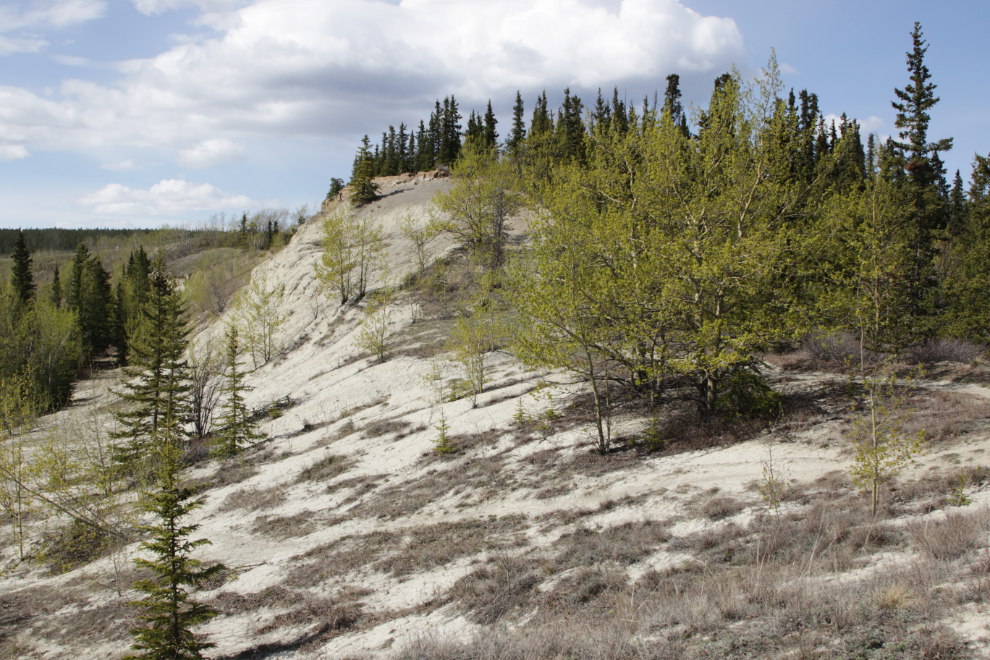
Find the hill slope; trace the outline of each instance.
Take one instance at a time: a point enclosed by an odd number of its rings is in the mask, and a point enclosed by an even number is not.
[[[885,501],[882,519],[875,521],[847,479],[849,411],[842,389],[843,375],[768,367],[770,380],[785,394],[785,414],[771,431],[765,421],[708,427],[667,408],[667,446],[652,452],[637,442],[649,424],[645,411],[624,400],[613,423],[619,449],[607,458],[594,454],[586,387],[565,374],[529,372],[505,353],[490,354],[491,378],[484,394],[439,404],[430,385],[436,367],[448,382],[460,376],[453,364],[427,358],[442,350],[453,320],[415,290],[405,290],[394,310],[392,357],[379,365],[356,345],[362,305],[339,307],[318,297],[313,269],[321,251],[319,221],[306,223],[287,247],[255,270],[254,277],[285,286],[284,352],[249,375],[248,405],[268,412],[260,428],[268,438],[232,462],[200,461],[185,476],[201,487],[206,503],[195,515],[199,536],[211,539],[200,559],[225,562],[234,573],[196,594],[222,614],[198,630],[218,645],[210,657],[239,658],[420,657],[808,657],[882,657],[970,656],[979,653],[990,617],[980,609],[989,594],[985,574],[987,471],[975,468],[989,446],[987,391],[977,385],[931,379],[912,391],[913,424],[933,433],[929,450]],[[16,657],[122,657],[135,616],[113,589],[109,557],[60,575],[10,561],[0,584],[1,651]],[[406,212],[425,221],[430,196],[447,180],[396,180],[380,201],[363,209],[385,232],[391,275],[397,280],[416,271],[415,259],[397,227]],[[87,382],[63,420],[100,407],[111,378]],[[770,467],[782,476],[780,510],[770,512],[757,487]],[[447,458],[433,452],[442,413],[458,451]],[[958,474],[970,505],[950,508],[946,503]],[[432,257],[456,254],[454,244],[439,239],[430,245]],[[201,342],[222,331],[222,319],[195,339]]]

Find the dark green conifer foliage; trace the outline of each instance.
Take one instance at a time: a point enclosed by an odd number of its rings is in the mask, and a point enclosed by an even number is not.
[[[351,188],[351,203],[358,206],[366,204],[378,199],[378,186],[373,180],[374,162],[370,152],[367,134],[363,139],[357,154],[351,180],[349,184]]]
[[[56,264],[54,270],[50,293],[53,304],[56,308],[60,308],[62,303],[63,295],[60,277],[59,267]]]
[[[966,196],[959,170],[957,170],[954,179],[952,187],[948,197],[949,211],[949,227],[950,235],[954,237],[959,236],[966,224],[967,203]]]
[[[13,265],[11,278],[12,286],[22,305],[27,305],[34,299],[36,288],[33,278],[32,267],[32,259],[24,238],[23,232],[19,230],[12,255]]]
[[[545,89],[541,96],[537,98],[530,126],[530,137],[541,136],[553,132],[554,128],[552,119],[549,113],[547,99]]]
[[[427,129],[423,121],[421,119],[417,135],[417,142],[418,148],[417,155],[416,168],[420,171],[427,171],[433,169],[435,162],[435,144],[433,140],[433,133],[432,128],[436,121],[436,114],[431,114],[430,122],[431,130]]]
[[[141,309],[140,321],[129,341],[129,367],[124,370],[127,378],[119,393],[123,406],[115,415],[118,425],[113,437],[127,440],[127,447],[120,460],[138,465],[145,464],[165,443],[182,447],[187,435],[184,426],[190,417],[188,395],[191,387],[183,354],[188,346],[188,331],[185,309],[173,277],[167,270],[163,258],[159,255],[152,266],[150,298]]]
[[[112,342],[116,350],[116,360],[119,365],[126,364],[128,347],[127,336],[127,303],[123,281],[118,281],[116,286],[113,315]]]
[[[474,110],[471,110],[464,135],[465,147],[478,151],[483,148],[484,136],[484,129],[479,117],[476,114]]]
[[[404,167],[404,171],[416,173],[417,169],[418,157],[416,139],[414,133],[410,131],[408,141],[408,150]]]
[[[952,335],[962,337],[985,344],[990,344],[990,296],[986,295],[990,287],[990,270],[987,266],[990,261],[990,158],[976,155],[968,198],[962,199],[961,190],[957,193],[955,184],[950,195],[962,210],[956,217],[962,220],[958,235],[952,242],[951,261],[953,265],[945,288],[949,305],[950,330]],[[957,176],[956,182],[960,190],[962,186],[961,178]]]
[[[440,128],[440,138],[437,156],[437,161],[449,166],[455,162],[460,153],[461,145],[461,127],[460,121],[462,117],[459,113],[455,97],[453,95],[444,99]]]
[[[407,157],[407,146],[408,140],[407,129],[404,123],[400,123],[400,126],[395,138],[395,156],[397,173],[402,173],[406,171]]]
[[[516,100],[513,109],[513,118],[512,129],[506,144],[511,155],[517,155],[526,138],[526,131],[524,119],[524,104],[520,92],[517,90]]]
[[[84,243],[80,243],[76,248],[76,252],[71,263],[71,267],[67,295],[67,305],[69,309],[74,311],[79,312],[83,303],[83,283],[86,264],[90,256],[87,248]]]
[[[153,577],[134,583],[134,588],[147,596],[144,600],[128,603],[144,610],[140,617],[148,626],[130,631],[136,642],[131,647],[140,654],[127,656],[127,660],[198,660],[203,658],[202,652],[216,645],[198,640],[191,630],[193,626],[206,622],[216,616],[217,612],[208,606],[190,599],[187,587],[198,586],[226,569],[221,563],[205,567],[190,555],[197,548],[210,543],[207,539],[189,540],[199,526],[195,524],[184,524],[184,519],[203,502],[193,498],[193,492],[180,484],[179,473],[180,448],[170,444],[158,451],[157,489],[144,497],[143,508],[157,518],[157,524],[143,527],[150,539],[141,543],[141,549],[150,554],[151,559],[139,558],[134,561],[137,566],[151,571]]]
[[[663,112],[670,112],[673,123],[688,137],[690,134],[687,123],[687,118],[680,100],[682,93],[679,87],[679,74],[671,74],[666,77],[667,85],[664,96],[664,101]]]
[[[583,163],[585,155],[585,130],[582,118],[582,112],[583,106],[580,98],[575,95],[571,95],[569,88],[564,91],[564,100],[557,127],[557,138],[564,158]]]
[[[611,116],[611,109],[603,97],[599,87],[594,110],[592,112],[592,118],[593,126],[603,134],[607,134],[610,128]]]
[[[327,199],[331,199],[336,197],[345,186],[343,179],[337,178],[331,178],[330,188],[327,194]]]
[[[494,114],[490,99],[484,116],[483,133],[483,144],[485,148],[489,150],[495,148],[499,137],[496,128],[498,122]]]
[[[915,317],[923,328],[922,333],[929,339],[935,331],[934,325],[938,322],[940,299],[938,295],[935,240],[939,231],[945,229],[948,223],[948,211],[943,189],[940,189],[940,178],[944,176],[937,153],[952,149],[952,137],[932,143],[928,142],[929,112],[940,100],[933,94],[937,86],[930,82],[931,75],[923,60],[928,47],[923,38],[920,23],[915,23],[912,35],[912,50],[907,53],[907,66],[911,81],[902,89],[895,89],[896,100],[891,105],[897,112],[895,123],[901,140],[893,143],[902,155],[899,167],[904,172],[913,208],[914,260],[910,281]]]
[[[629,118],[627,112],[625,101],[619,99],[616,86],[613,91],[613,95],[611,111],[611,120],[614,124],[618,135],[624,135],[628,132],[629,124]]]
[[[222,392],[224,402],[222,415],[219,421],[220,430],[213,452],[214,456],[223,459],[237,455],[247,445],[263,437],[256,432],[256,425],[244,401],[243,393],[249,389],[243,382],[244,373],[239,370],[238,362],[240,354],[237,327],[229,326],[226,333],[226,370]]]

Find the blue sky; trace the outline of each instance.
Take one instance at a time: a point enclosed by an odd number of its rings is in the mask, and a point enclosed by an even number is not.
[[[943,3],[897,0],[799,2],[792,0],[139,0],[0,0],[0,226],[149,226],[198,222],[215,213],[319,204],[332,177],[348,178],[356,143],[365,132],[375,140],[389,124],[418,124],[439,97],[455,93],[465,114],[491,100],[505,133],[516,89],[521,89],[528,112],[541,89],[557,104],[566,85],[590,102],[600,86],[637,100],[663,86],[667,73],[680,73],[687,102],[705,103],[714,78],[735,64],[747,78],[755,75],[775,47],[786,85],[818,93],[825,114],[847,113],[881,136],[894,132],[893,89],[907,84],[905,58],[914,21],[921,21],[930,47],[926,60],[942,101],[932,112],[930,138],[955,137],[955,149],[944,157],[950,171],[968,176],[974,153],[990,154],[990,93],[983,74],[983,37],[990,20],[990,3],[976,1]]]

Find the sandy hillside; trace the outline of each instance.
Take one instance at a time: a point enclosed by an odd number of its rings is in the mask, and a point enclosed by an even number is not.
[[[225,562],[231,573],[194,594],[221,614],[196,630],[217,645],[208,655],[222,658],[476,657],[565,657],[980,657],[990,622],[977,563],[987,544],[986,463],[990,391],[977,384],[983,368],[950,365],[912,390],[910,424],[929,430],[928,448],[885,497],[881,522],[864,517],[863,501],[848,482],[850,405],[843,375],[769,359],[768,379],[785,397],[785,413],[774,427],[762,420],[728,427],[699,427],[675,407],[666,411],[665,447],[645,448],[646,412],[632,403],[619,407],[614,422],[617,452],[604,458],[594,452],[587,386],[564,373],[533,373],[502,351],[489,355],[491,379],[479,397],[438,403],[428,376],[439,365],[447,382],[463,377],[443,353],[443,340],[453,321],[415,291],[403,291],[392,310],[392,356],[379,365],[355,343],[364,304],[340,307],[317,292],[313,269],[321,253],[319,220],[303,225],[289,245],[255,270],[254,279],[285,286],[286,323],[279,338],[284,351],[248,376],[247,405],[267,412],[260,427],[267,439],[231,462],[199,461],[184,476],[201,487],[205,505],[194,514],[199,535],[213,542],[198,552],[200,560]],[[109,556],[58,575],[38,564],[17,563],[7,528],[0,586],[0,658],[118,658],[126,654],[135,613],[115,591]],[[391,181],[381,200],[364,209],[385,232],[390,276],[397,283],[417,269],[415,256],[397,226],[407,212],[425,223],[431,194],[451,185],[447,179]],[[80,384],[74,405],[42,425],[101,414],[110,376]],[[970,531],[958,553],[925,546],[926,533],[952,524]],[[782,477],[780,509],[771,511],[757,487],[770,468]],[[442,415],[458,452],[444,458],[433,452]],[[431,259],[454,252],[456,246],[443,237],[430,244]],[[222,332],[224,317],[194,338],[199,343]],[[889,649],[892,655],[845,655],[860,648]],[[940,643],[957,655],[918,655]],[[959,507],[948,504],[956,478],[961,478]],[[37,538],[53,522],[34,521]],[[863,641],[873,629],[879,642]]]

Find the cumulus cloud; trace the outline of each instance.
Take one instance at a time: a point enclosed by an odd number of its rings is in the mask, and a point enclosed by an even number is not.
[[[132,160],[128,159],[117,163],[105,163],[100,165],[100,169],[105,169],[113,171],[125,171],[138,169],[138,167]]]
[[[376,130],[389,123],[420,118],[438,97],[455,94],[464,108],[481,107],[490,98],[510,102],[519,88],[529,100],[545,88],[557,94],[566,86],[589,95],[601,87],[663,89],[663,77],[672,72],[681,74],[683,85],[710,86],[710,79],[744,58],[743,38],[732,19],[704,16],[673,0],[500,0],[496,2],[465,2],[461,0],[404,0],[397,2],[358,0],[256,0],[248,5],[238,0],[133,0],[140,11],[151,14],[194,4],[224,26],[217,37],[182,42],[155,57],[120,65],[121,78],[110,86],[79,79],[64,80],[58,97],[46,100],[22,88],[0,88],[0,136],[17,135],[29,148],[76,149],[107,145],[174,149],[177,144],[187,148],[176,157],[193,165],[238,155],[234,150],[205,146],[209,141],[275,137],[341,137]]]
[[[867,134],[877,132],[886,127],[886,121],[876,115],[872,115],[860,122],[863,134]]]
[[[145,190],[133,189],[121,184],[110,184],[95,192],[84,196],[77,201],[81,204],[90,207],[95,214],[130,216],[151,216],[155,215],[178,216],[195,212],[253,208],[260,207],[259,203],[246,196],[229,194],[208,183],[196,184],[180,179],[165,179]]]
[[[222,163],[242,160],[245,156],[245,150],[243,146],[228,139],[220,138],[213,138],[203,141],[191,148],[180,151],[178,159],[179,163],[194,168],[200,168],[211,167]]]

